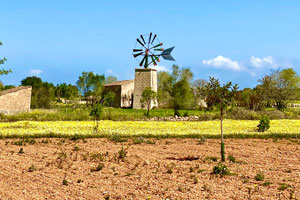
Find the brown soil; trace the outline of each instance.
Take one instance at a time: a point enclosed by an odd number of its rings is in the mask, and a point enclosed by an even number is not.
[[[227,156],[232,154],[238,161],[234,163],[227,161],[225,163],[233,174],[222,177],[211,173],[214,166],[218,164],[220,147],[219,140],[210,139],[203,144],[199,144],[197,139],[174,139],[160,140],[150,139],[157,144],[135,144],[131,141],[123,143],[115,143],[105,139],[91,139],[74,141],[67,139],[38,139],[35,144],[28,144],[21,146],[12,143],[20,140],[0,140],[0,199],[287,199],[291,197],[300,198],[300,145],[296,142],[285,140],[229,139],[225,140]],[[119,152],[123,147],[127,153],[124,159],[119,158]],[[264,181],[258,181],[254,178],[259,173],[264,175]],[[289,184],[285,190],[279,190],[280,183]],[[102,170],[95,171],[100,162],[104,166]],[[217,163],[206,157],[218,157]],[[24,152],[18,153],[22,147]],[[265,182],[272,182],[266,186]]]

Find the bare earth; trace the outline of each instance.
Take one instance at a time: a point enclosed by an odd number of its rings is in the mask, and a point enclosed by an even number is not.
[[[295,142],[287,140],[229,139],[225,140],[226,155],[233,155],[238,161],[234,163],[227,160],[226,164],[233,175],[221,177],[211,174],[213,166],[217,165],[220,157],[219,152],[220,147],[219,140],[210,139],[203,144],[199,144],[197,139],[166,139],[162,140],[148,139],[156,144],[135,144],[130,140],[124,143],[115,143],[106,139],[91,139],[74,141],[67,139],[35,139],[36,143],[19,146],[12,143],[21,140],[0,140],[0,199],[146,199],[281,199],[300,198],[300,145]],[[123,147],[127,153],[124,159],[120,158],[119,152]],[[264,181],[256,181],[255,177],[259,173],[264,175]],[[211,161],[207,157],[218,157],[218,162]],[[99,163],[104,165],[103,169],[95,171]],[[280,183],[285,183],[288,188],[280,187]],[[18,151],[23,147],[24,153]]]

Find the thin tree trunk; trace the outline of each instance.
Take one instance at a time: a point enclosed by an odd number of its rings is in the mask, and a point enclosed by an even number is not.
[[[221,108],[221,117],[220,115],[221,123],[221,161],[224,162],[225,162],[225,147],[224,143],[223,130],[223,108]]]

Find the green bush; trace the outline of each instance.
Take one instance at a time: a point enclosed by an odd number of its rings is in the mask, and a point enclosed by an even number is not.
[[[219,165],[213,167],[213,174],[222,175],[229,175],[230,173],[230,172],[226,165],[221,163],[217,164]]]
[[[258,181],[263,181],[264,179],[264,174],[259,173],[255,176],[255,180]]]
[[[263,116],[260,121],[257,127],[258,127],[258,131],[261,132],[267,131],[270,127],[270,121],[269,117],[265,116]]]
[[[226,112],[226,118],[234,119],[239,120],[255,120],[259,119],[259,113],[251,110],[248,110],[242,107],[235,107]]]
[[[236,159],[233,155],[229,155],[228,158],[229,161],[233,163],[237,162],[236,161]]]

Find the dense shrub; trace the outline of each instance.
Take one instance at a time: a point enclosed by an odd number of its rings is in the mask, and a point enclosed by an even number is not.
[[[271,111],[266,111],[260,112],[263,114],[261,115],[268,116],[271,120],[280,119],[284,119],[288,118],[287,114],[286,116],[284,112],[277,110],[273,110]]]
[[[255,120],[259,119],[259,114],[257,112],[250,110],[248,110],[242,107],[235,107],[231,109],[226,113],[226,118],[234,119],[245,120]]]
[[[263,116],[260,121],[257,127],[258,127],[258,131],[261,132],[267,131],[270,127],[270,121],[269,117],[265,116]]]
[[[213,174],[222,175],[229,175],[230,173],[230,172],[226,165],[221,163],[217,164],[219,165],[213,167]]]

